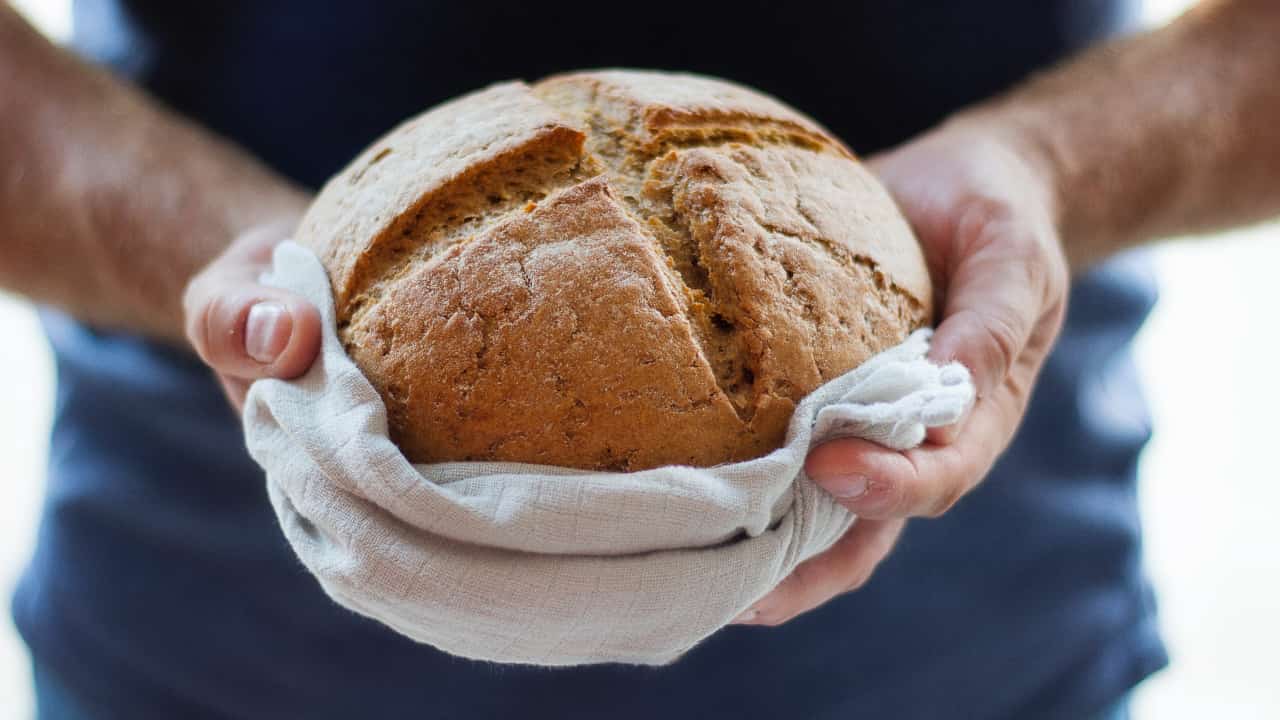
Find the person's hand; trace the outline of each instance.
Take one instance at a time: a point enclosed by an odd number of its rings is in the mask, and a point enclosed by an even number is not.
[[[250,382],[263,377],[291,378],[302,374],[310,367],[319,350],[321,332],[320,317],[316,308],[304,298],[292,292],[259,284],[259,276],[270,266],[272,249],[293,231],[297,219],[292,218],[255,227],[243,234],[189,282],[183,300],[186,336],[196,352],[215,372],[233,406],[240,411]]]
[[[737,618],[739,623],[777,625],[864,584],[893,546],[908,517],[938,517],[981,481],[1010,441],[1026,406],[1035,378],[1061,327],[1068,286],[1068,271],[1055,226],[1055,203],[1051,182],[1029,147],[1018,144],[1017,136],[973,119],[955,120],[871,162],[892,193],[921,241],[939,301],[942,319],[933,338],[930,357],[939,363],[957,360],[971,370],[978,397],[970,413],[956,426],[932,430],[923,446],[899,453],[860,439],[833,440],[811,450],[806,462],[806,474],[859,517],[853,528],[829,550],[799,565],[778,587]]]

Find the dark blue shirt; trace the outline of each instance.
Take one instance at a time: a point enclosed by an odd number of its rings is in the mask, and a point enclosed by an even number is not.
[[[869,585],[779,628],[728,628],[665,669],[607,666],[554,670],[481,664],[446,656],[332,604],[292,555],[268,506],[261,472],[244,453],[239,424],[206,370],[194,358],[132,337],[100,333],[50,312],[44,318],[57,358],[58,386],[47,495],[37,549],[14,600],[14,616],[42,674],[106,717],[756,718],[1081,718],[1108,705],[1165,662],[1140,561],[1134,463],[1150,431],[1127,346],[1155,298],[1138,260],[1113,263],[1076,282],[1064,336],[1048,362],[1018,437],[986,482],[941,519],[913,522]],[[864,154],[904,140],[955,109],[1008,87],[1026,75],[1124,26],[1129,4],[1104,0],[873,2],[654,2],[612,6],[599,1],[330,3],[274,0],[203,3],[86,0],[76,3],[76,45],[82,53],[128,76],[172,107],[247,147],[282,172],[316,186],[379,133],[431,104],[496,80],[606,65],[685,69],[729,77],[767,90],[813,115]]]

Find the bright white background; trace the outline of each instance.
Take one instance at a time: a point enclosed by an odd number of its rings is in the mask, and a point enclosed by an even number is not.
[[[1280,572],[1280,523],[1273,517],[1280,506],[1280,480],[1273,435],[1280,392],[1280,374],[1274,371],[1280,348],[1274,319],[1280,310],[1275,267],[1280,267],[1280,224],[1214,238],[1184,241],[1162,247],[1156,254],[1163,299],[1138,340],[1139,358],[1156,422],[1156,435],[1144,457],[1142,493],[1149,567],[1160,591],[1162,622],[1174,658],[1172,667],[1141,686],[1135,699],[1138,720],[1280,718]],[[40,500],[53,379],[50,353],[28,305],[0,293],[0,491],[0,597],[6,598],[31,549]],[[0,622],[0,719],[25,718],[32,714],[26,653],[5,612]],[[65,37],[70,23],[66,0],[21,0],[14,2],[54,37]],[[1153,23],[1167,20],[1188,4],[1189,0],[1147,0],[1148,16]]]

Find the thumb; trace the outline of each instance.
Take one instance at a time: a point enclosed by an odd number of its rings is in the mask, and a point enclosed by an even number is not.
[[[293,293],[252,283],[210,283],[202,285],[193,284],[188,308],[187,335],[200,357],[218,373],[241,379],[255,379],[263,377],[296,377],[308,369],[319,350],[320,322],[318,312],[307,300]]]
[[[303,297],[293,292],[260,284],[257,279],[264,266],[261,249],[237,243],[192,280],[184,297],[187,337],[202,360],[223,376],[245,380],[267,377],[292,378],[304,373],[313,362],[320,345],[320,317],[315,307]]]

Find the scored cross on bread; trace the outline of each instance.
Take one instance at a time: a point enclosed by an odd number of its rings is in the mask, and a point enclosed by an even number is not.
[[[919,246],[887,193],[846,147],[811,120],[770,98],[732,83],[697,76],[633,71],[602,71],[556,76],[535,84],[503,83],[440,105],[392,130],[327,183],[302,222],[297,239],[320,255],[333,285],[339,335],[349,354],[385,399],[392,438],[411,461],[500,460],[604,470],[636,470],[671,464],[707,466],[757,457],[781,446],[794,406],[805,394],[903,339],[932,316],[929,278]]]

